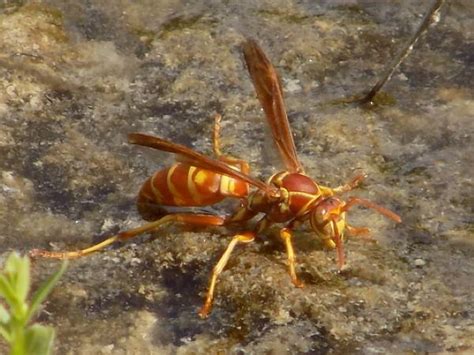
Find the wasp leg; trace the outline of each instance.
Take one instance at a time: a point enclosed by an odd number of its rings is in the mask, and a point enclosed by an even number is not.
[[[250,170],[249,164],[244,160],[239,159],[234,157],[222,154],[220,147],[220,138],[221,120],[222,116],[216,112],[214,119],[215,118],[213,133],[213,149],[214,153],[218,158],[220,160],[230,165],[237,166],[241,172],[245,174],[249,174]]]
[[[371,238],[369,228],[363,227],[356,227],[346,224],[345,229],[352,235],[350,236],[355,236],[363,238]]]
[[[344,193],[352,190],[358,186],[366,177],[366,176],[367,175],[362,173],[355,176],[350,182],[332,189],[333,193]]]
[[[213,269],[207,294],[205,302],[199,313],[200,317],[204,319],[208,316],[212,307],[212,304],[215,287],[218,277],[223,270],[227,263],[232,252],[237,244],[242,243],[249,243],[255,240],[255,234],[252,232],[246,232],[246,233],[235,235],[231,241],[223,254]]]
[[[369,241],[374,243],[378,242],[376,240],[371,237],[369,228],[363,227],[356,227],[346,224],[346,226],[345,227],[350,236],[359,238],[363,240]]]
[[[258,213],[257,211],[253,211],[249,209],[246,205],[242,205],[244,206],[239,207],[236,212],[229,216],[226,220],[226,224],[241,222],[247,221],[257,215]]]
[[[220,216],[199,214],[184,214],[171,214],[163,217],[156,221],[148,223],[136,228],[121,232],[99,243],[87,248],[75,251],[60,251],[58,252],[36,249],[31,250],[29,254],[32,257],[39,257],[61,259],[70,259],[79,258],[100,250],[107,246],[116,242],[125,240],[155,229],[169,223],[177,222],[195,225],[210,226],[219,226],[224,224],[225,218]]]
[[[295,267],[295,256],[294,251],[291,240],[293,236],[290,229],[286,228],[280,229],[280,236],[283,240],[285,244],[287,252],[288,260],[289,273],[292,281],[295,286],[299,288],[304,287],[304,283],[300,280],[298,278],[296,274]]]

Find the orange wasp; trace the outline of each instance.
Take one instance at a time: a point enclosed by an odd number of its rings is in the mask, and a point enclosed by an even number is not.
[[[101,249],[117,241],[128,239],[170,223],[182,223],[199,226],[223,226],[247,221],[258,215],[263,215],[253,228],[235,235],[213,269],[205,302],[199,313],[202,318],[207,317],[211,309],[217,278],[226,265],[232,252],[237,245],[251,242],[272,224],[283,224],[279,234],[286,248],[290,278],[296,287],[304,286],[295,273],[295,256],[292,244],[292,230],[301,223],[308,221],[312,229],[328,248],[336,248],[338,268],[342,268],[345,263],[343,245],[345,232],[354,235],[368,234],[368,229],[352,227],[346,221],[346,212],[356,204],[372,209],[397,222],[401,222],[400,216],[365,199],[351,197],[346,201],[334,196],[354,189],[365,176],[359,174],[350,183],[334,188],[320,185],[306,174],[298,159],[284,104],[281,84],[275,69],[262,50],[254,40],[247,40],[243,45],[244,58],[259,99],[271,128],[273,138],[286,169],[271,176],[266,183],[249,176],[249,166],[246,161],[222,154],[219,147],[220,115],[216,115],[213,139],[215,159],[208,157],[189,148],[160,138],[138,133],[129,134],[128,141],[135,144],[177,154],[177,163],[158,171],[145,182],[139,193],[137,204],[138,210],[145,219],[152,221],[137,228],[122,232],[86,249],[67,252],[54,252],[42,250],[32,250],[31,255],[51,258],[66,259],[81,257]],[[236,212],[228,216],[183,212],[171,213],[166,210],[166,206],[181,207],[204,206],[219,202],[227,197],[241,200],[241,205]],[[256,189],[250,193],[250,187]]]

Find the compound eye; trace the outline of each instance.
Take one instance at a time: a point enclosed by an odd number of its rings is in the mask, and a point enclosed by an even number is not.
[[[323,208],[324,209],[320,209],[319,212],[319,214],[324,216],[327,212],[327,210]]]

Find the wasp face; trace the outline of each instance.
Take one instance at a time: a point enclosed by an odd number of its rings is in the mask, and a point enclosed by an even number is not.
[[[336,197],[330,197],[325,199],[316,205],[312,214],[312,220],[314,219],[317,224],[320,225],[328,223],[332,219],[340,217],[341,213],[341,208],[345,203]]]
[[[337,243],[336,238],[339,238],[342,242],[345,225],[345,213],[342,209],[344,202],[336,197],[330,197],[325,199],[316,205],[310,215],[310,223],[313,229],[321,240],[322,240],[328,248],[335,248]]]

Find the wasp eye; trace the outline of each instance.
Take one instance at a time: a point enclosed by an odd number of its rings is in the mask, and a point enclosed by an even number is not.
[[[322,215],[325,215],[327,213],[326,209],[322,209],[318,212]]]

